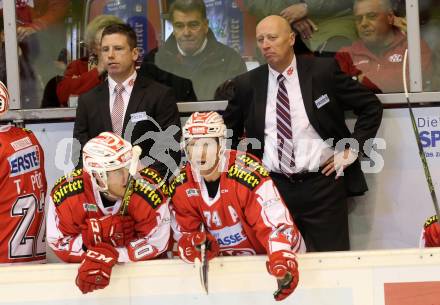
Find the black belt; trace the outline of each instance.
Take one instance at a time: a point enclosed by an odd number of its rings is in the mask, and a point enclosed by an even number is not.
[[[270,173],[270,177],[271,176],[278,179],[286,179],[293,183],[303,182],[312,178],[322,175],[321,171],[322,169],[317,170],[319,171],[313,172],[304,172],[291,174],[289,177],[284,174],[273,172]]]

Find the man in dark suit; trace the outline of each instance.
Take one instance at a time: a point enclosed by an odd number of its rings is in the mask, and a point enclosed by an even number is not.
[[[101,47],[101,56],[108,74],[108,80],[79,97],[73,136],[79,141],[82,147],[90,139],[105,131],[112,131],[122,136],[134,145],[138,144],[142,149],[141,161],[144,166],[156,163],[164,174],[168,171],[174,171],[180,162],[180,154],[179,143],[181,134],[180,127],[180,120],[175,98],[171,89],[136,73],[135,64],[138,57],[138,51],[136,47],[136,34],[129,25],[114,24],[105,28],[102,34]]]
[[[251,152],[262,159],[263,163],[270,171],[273,179],[303,235],[309,251],[349,250],[347,195],[360,195],[368,189],[357,156],[358,151],[363,152],[364,144],[367,140],[374,137],[380,124],[382,115],[382,107],[375,95],[341,72],[336,62],[330,58],[319,58],[295,56],[293,49],[295,38],[287,21],[279,16],[268,16],[257,25],[256,34],[258,47],[268,63],[235,78],[230,83],[232,95],[224,115],[225,124],[233,131],[233,140],[237,141],[245,132],[248,139],[253,138],[258,140],[260,147],[253,145]],[[345,109],[352,109],[358,117],[353,134],[346,126],[344,113]],[[347,142],[340,139],[353,138]]]

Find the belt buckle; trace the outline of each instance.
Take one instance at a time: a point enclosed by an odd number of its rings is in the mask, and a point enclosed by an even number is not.
[[[295,183],[301,183],[305,180],[303,178],[299,179],[295,179],[294,176],[296,174],[292,174],[289,178],[289,181],[294,184]]]

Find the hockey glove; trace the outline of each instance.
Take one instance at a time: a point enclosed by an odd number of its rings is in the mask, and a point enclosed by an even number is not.
[[[426,220],[424,227],[424,232],[425,246],[428,247],[440,247],[440,227],[438,223],[438,219],[437,215],[434,215]]]
[[[194,232],[190,233],[184,233],[178,242],[178,247],[179,255],[181,259],[188,263],[194,263],[196,258],[201,259],[201,254],[200,250],[202,245],[206,240],[206,248],[208,260],[210,260],[219,255],[219,246],[215,238],[211,234],[203,232]]]
[[[274,293],[274,297],[276,301],[280,301],[284,299],[288,296],[294,291],[298,284],[299,278],[298,265],[296,261],[296,256],[292,252],[284,250],[280,250],[273,253],[269,255],[269,261],[266,262],[266,266],[269,273],[277,278],[278,286],[278,290]]]
[[[85,257],[78,270],[78,274],[76,278],[76,284],[82,292],[84,294],[99,289],[103,289],[109,284],[112,270],[112,267],[116,264],[119,254],[114,247],[107,244],[101,243],[87,251]]]
[[[112,245],[115,247],[120,247],[124,246],[132,240],[135,234],[133,219],[129,216],[109,215],[98,219],[94,218],[87,219],[85,224],[82,228],[82,236],[84,245],[88,248],[96,245],[102,242]]]

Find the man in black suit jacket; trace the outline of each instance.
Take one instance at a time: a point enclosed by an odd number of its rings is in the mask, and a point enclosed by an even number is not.
[[[224,115],[225,124],[233,131],[233,144],[245,133],[247,138],[257,139],[261,145],[251,147],[251,152],[263,160],[263,164],[271,171],[271,175],[304,237],[309,251],[349,250],[347,195],[361,195],[368,189],[356,154],[362,150],[366,141],[374,137],[380,125],[382,114],[382,106],[376,96],[349,77],[342,73],[334,60],[330,58],[315,58],[308,56],[294,56],[293,47],[295,38],[287,21],[278,16],[268,16],[256,26],[257,44],[268,63],[237,77],[230,82],[232,96]],[[289,155],[290,171],[283,170],[281,164],[284,152],[280,153],[280,140],[278,106],[280,95],[287,95],[290,101],[289,110],[291,133],[290,140],[293,145]],[[344,113],[345,109],[351,109],[358,117],[353,134],[346,126]],[[348,144],[337,142],[345,138],[353,138],[358,144],[352,142]],[[284,80],[277,81],[280,74],[284,76]],[[309,145],[313,142],[317,144],[311,150]],[[281,88],[282,81],[285,88]]]
[[[138,57],[138,52],[136,46],[136,33],[127,25],[116,24],[105,28],[102,35],[101,46],[101,55],[108,74],[108,80],[79,97],[73,136],[78,140],[82,146],[90,139],[105,131],[112,131],[120,134],[134,145],[138,144],[142,149],[141,162],[145,166],[155,163],[163,173],[174,171],[179,165],[180,161],[179,141],[181,136],[179,115],[175,98],[171,89],[152,80],[137,74],[135,70],[135,63]],[[119,87],[123,87],[120,95],[116,92]]]

